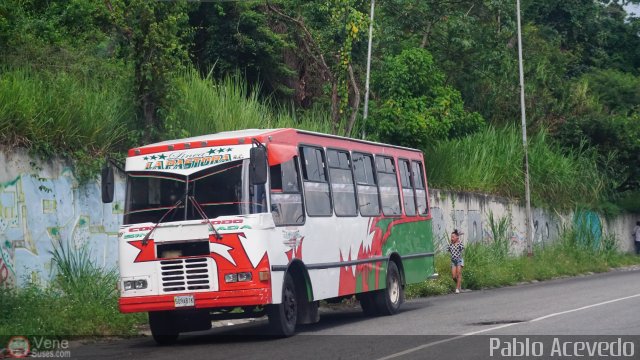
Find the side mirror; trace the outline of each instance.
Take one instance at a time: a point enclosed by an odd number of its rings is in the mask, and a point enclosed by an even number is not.
[[[101,175],[101,183],[102,203],[112,203],[114,196],[114,172],[112,167],[107,164],[103,167]]]
[[[267,174],[268,170],[267,165],[267,159],[266,148],[263,146],[258,146],[250,149],[250,172],[249,170],[250,181],[252,185],[262,185],[266,183],[267,179]]]

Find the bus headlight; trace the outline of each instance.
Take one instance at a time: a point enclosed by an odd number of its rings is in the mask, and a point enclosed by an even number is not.
[[[136,290],[145,289],[147,288],[148,284],[146,280],[135,280],[135,288]]]
[[[252,280],[252,273],[250,272],[242,272],[238,273],[233,273],[225,274],[224,278],[226,283],[245,282],[253,281]]]
[[[134,287],[134,281],[124,281],[124,289],[125,291],[132,290]]]
[[[146,279],[138,279],[136,280],[127,280],[123,281],[123,288],[125,291],[146,289],[148,287],[148,283]]]

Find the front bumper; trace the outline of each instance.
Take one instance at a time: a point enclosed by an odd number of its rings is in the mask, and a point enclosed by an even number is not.
[[[119,300],[119,306],[120,312],[125,313],[172,310],[181,309],[197,309],[264,305],[271,303],[271,293],[269,288],[261,288],[257,289],[249,289],[211,292],[189,293],[180,293],[164,295],[157,295],[133,297],[121,297]],[[194,295],[195,303],[195,307],[183,308],[175,308],[174,297],[180,295]]]

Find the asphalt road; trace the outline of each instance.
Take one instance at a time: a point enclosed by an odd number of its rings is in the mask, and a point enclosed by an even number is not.
[[[181,336],[177,344],[170,347],[158,347],[150,337],[98,341],[81,344],[75,343],[70,350],[73,358],[108,359],[171,359],[194,358],[219,359],[411,359],[482,359],[518,355],[518,350],[529,351],[529,358],[574,358],[578,355],[587,355],[582,358],[601,358],[605,355],[615,358],[617,348],[621,358],[640,358],[640,270],[627,269],[601,274],[570,278],[504,288],[469,292],[406,301],[398,315],[386,317],[364,317],[359,307],[322,310],[320,323],[299,327],[299,335],[284,339],[270,339],[257,336],[266,330],[266,321],[216,328],[206,332],[194,333]],[[598,357],[596,346],[602,351]]]

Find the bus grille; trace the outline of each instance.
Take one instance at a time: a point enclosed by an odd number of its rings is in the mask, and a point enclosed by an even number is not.
[[[162,286],[164,292],[190,291],[197,290],[205,290],[210,289],[209,278],[209,272],[207,262],[207,258],[189,258],[187,259],[179,259],[165,260],[160,262],[161,266]]]

